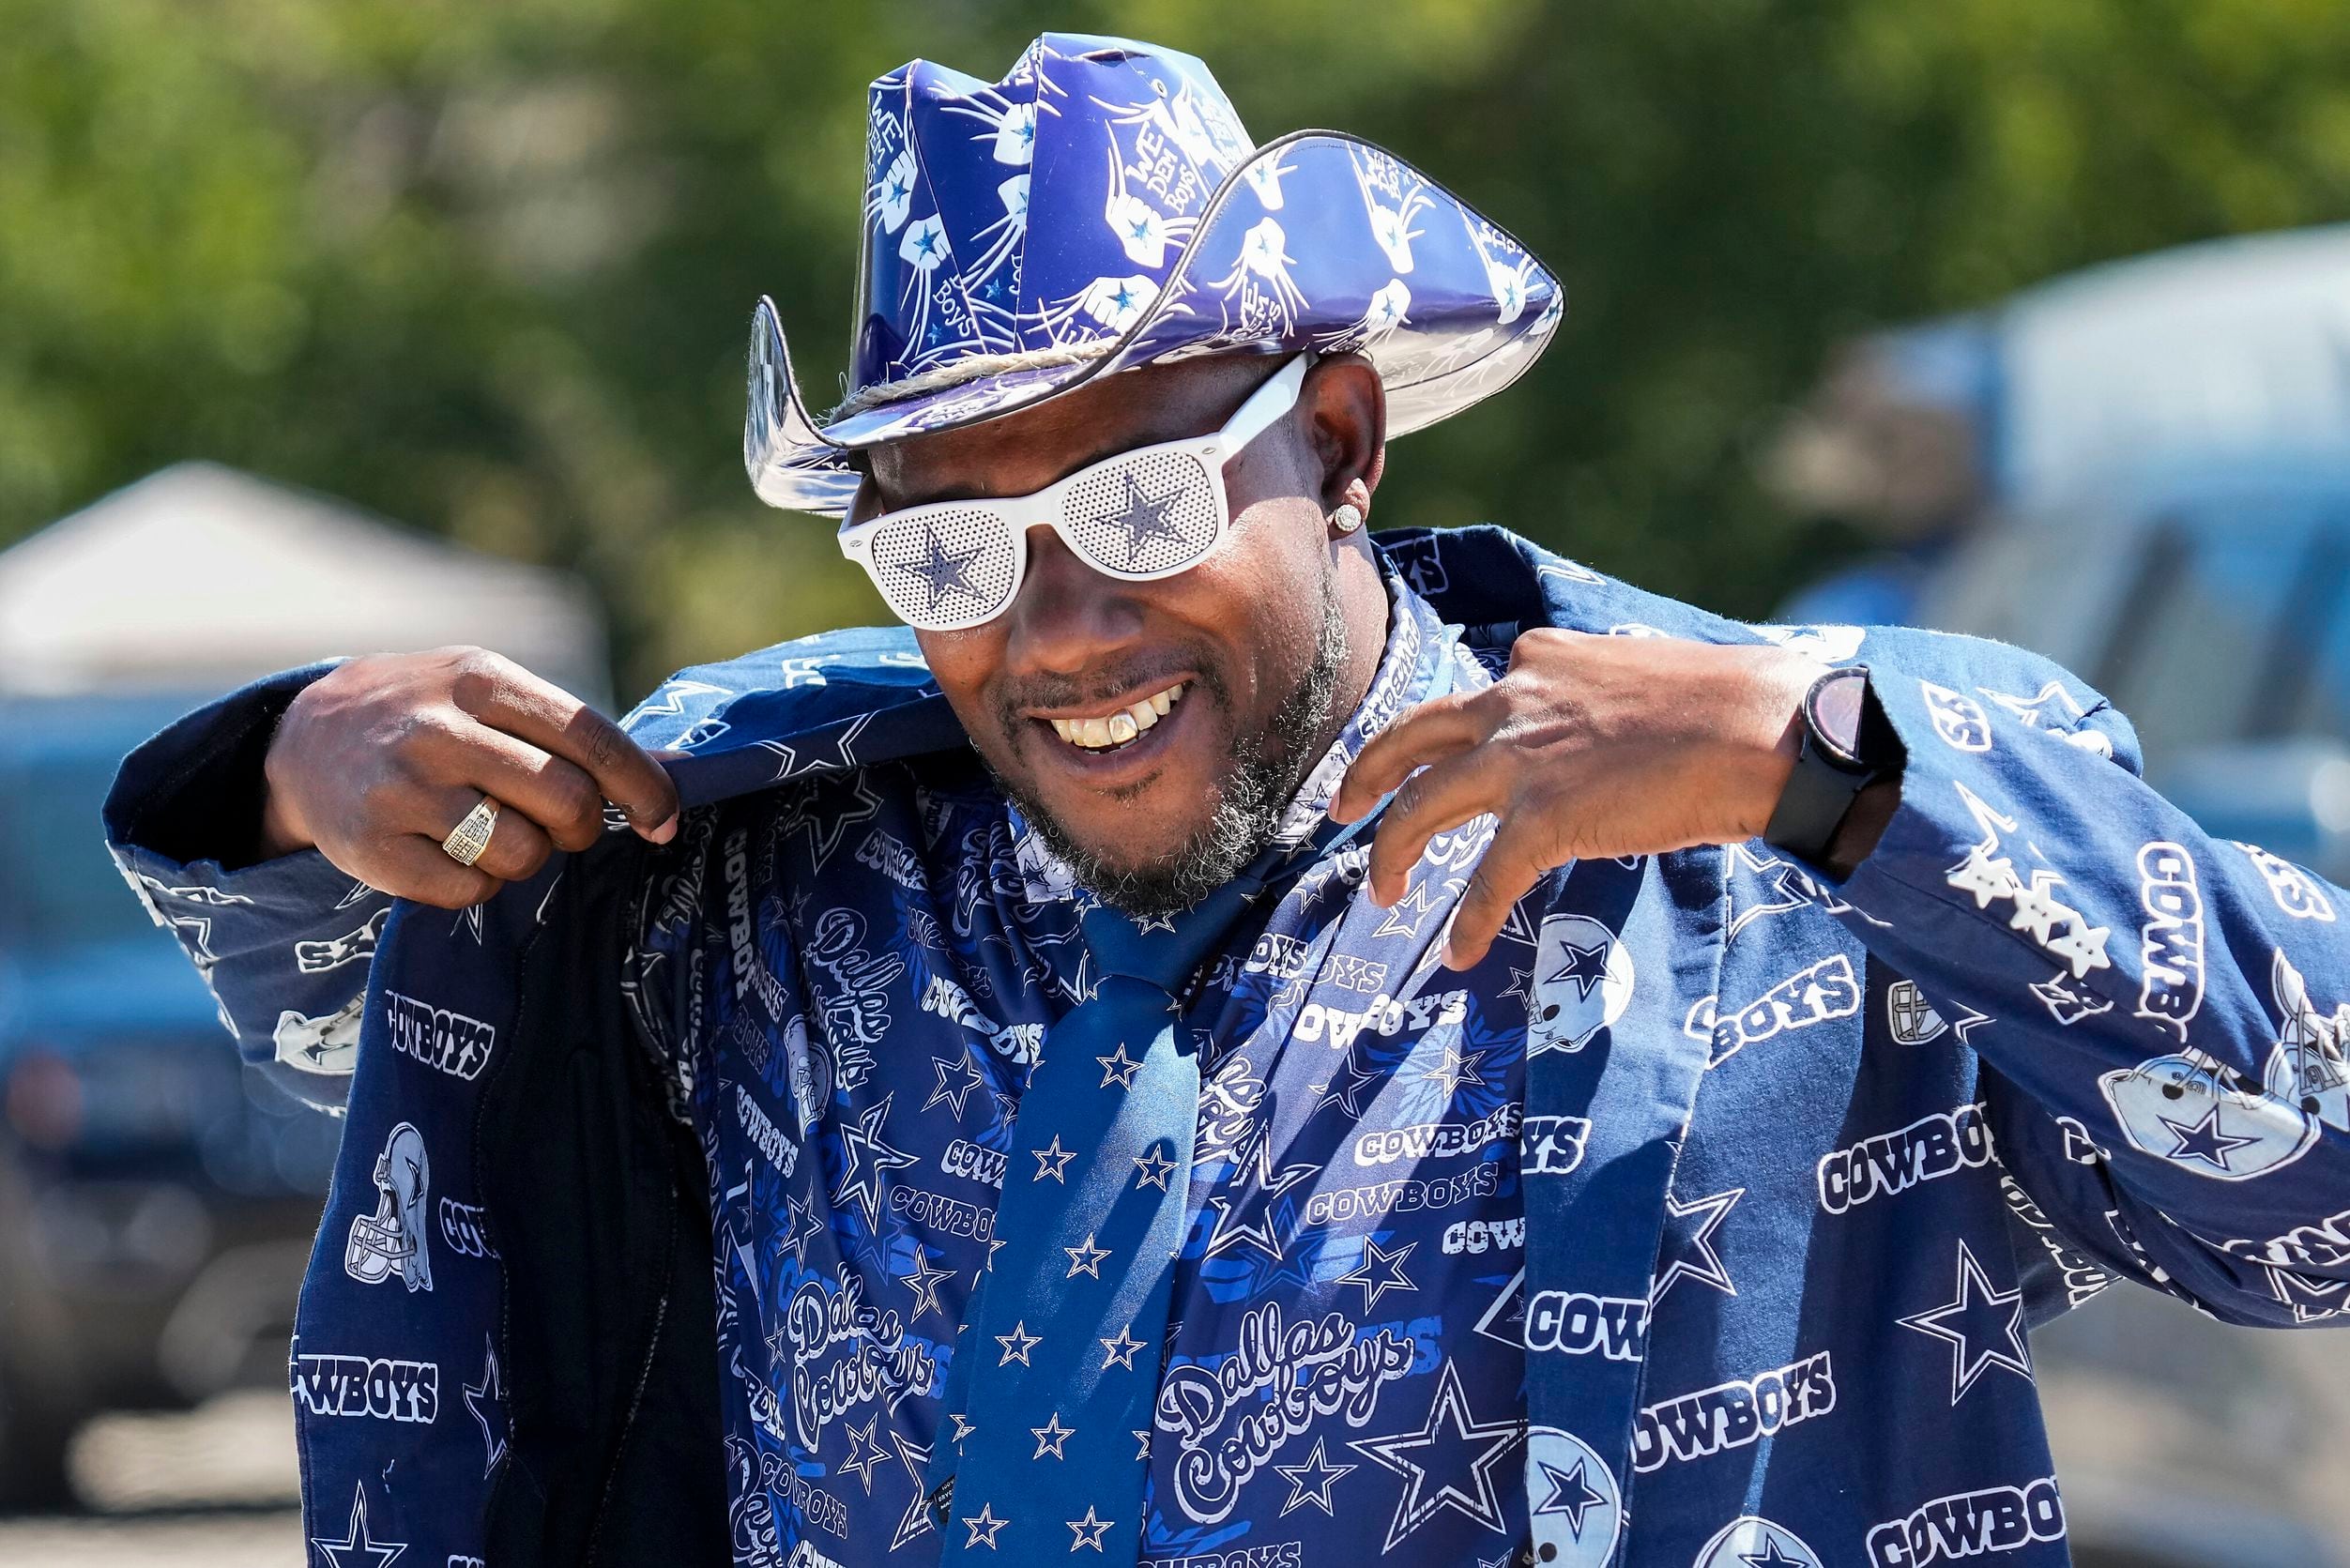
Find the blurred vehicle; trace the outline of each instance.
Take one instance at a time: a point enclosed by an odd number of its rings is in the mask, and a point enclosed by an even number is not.
[[[1763,480],[1788,505],[1857,525],[1882,548],[1797,594],[1780,612],[1789,620],[1895,620],[2012,641],[2054,658],[2106,694],[2139,728],[2148,780],[2216,838],[2239,840],[2350,883],[2350,225],[2215,242],[2090,269],[1963,317],[1886,331],[1847,346],[1765,452]],[[2272,1332],[2224,1327],[2158,1293],[2119,1286],[2034,1335],[2035,1359],[2081,1568],[2332,1568],[2350,1560],[2350,1344],[2327,1332]],[[2056,691],[1996,697],[2028,723],[2070,720],[2069,697]],[[2327,1016],[2350,997],[2311,999]]]
[[[174,718],[256,675],[339,652],[467,641],[496,647],[596,701],[605,696],[603,631],[583,590],[570,578],[430,542],[335,504],[206,464],[181,464],[131,487],[0,554],[0,1508],[69,1504],[67,1441],[94,1410],[187,1406],[237,1384],[281,1382],[295,1302],[341,1129],[244,1068],[202,980],[125,886],[104,849],[98,809],[123,754]]]
[[[336,1128],[254,1078],[250,1093],[204,984],[125,891],[90,824],[120,755],[185,707],[184,701],[112,697],[0,700],[0,1500],[19,1505],[66,1502],[64,1445],[79,1420],[91,1409],[190,1404],[232,1384],[279,1377],[293,1305],[335,1147]]]

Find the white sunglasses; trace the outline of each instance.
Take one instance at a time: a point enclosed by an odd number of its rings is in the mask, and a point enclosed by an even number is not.
[[[1130,582],[1168,577],[1199,564],[1220,544],[1229,525],[1223,465],[1294,405],[1311,356],[1301,353],[1254,392],[1221,429],[1209,435],[1136,449],[1079,469],[1043,490],[1022,496],[942,502],[884,514],[844,527],[838,537],[843,555],[863,567],[893,614],[916,629],[941,632],[968,629],[992,620],[1013,603],[1024,580],[1029,529],[1049,525],[1078,557],[1104,575]]]

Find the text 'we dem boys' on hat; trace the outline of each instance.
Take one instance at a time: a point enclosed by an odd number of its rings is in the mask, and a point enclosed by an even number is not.
[[[847,398],[828,416],[812,416],[798,388],[773,302],[762,297],[754,315],[744,456],[756,493],[771,505],[840,517],[860,483],[851,453],[900,438],[993,419],[1122,369],[1211,352],[1359,352],[1376,365],[1385,386],[1391,436],[1427,426],[1506,387],[1538,357],[1564,313],[1559,281],[1513,237],[1392,154],[1346,133],[1307,129],[1256,147],[1203,63],[1189,55],[1126,39],[1046,33],[994,84],[917,59],[871,84],[862,262]]]

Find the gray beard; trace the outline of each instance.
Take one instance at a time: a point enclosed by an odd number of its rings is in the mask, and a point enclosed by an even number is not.
[[[1270,845],[1290,800],[1326,747],[1335,723],[1339,683],[1350,651],[1342,608],[1333,585],[1325,584],[1322,618],[1312,661],[1264,726],[1236,738],[1234,765],[1223,779],[1210,821],[1171,855],[1144,866],[1112,866],[1079,844],[1030,795],[998,779],[1030,826],[1102,903],[1136,918],[1164,917],[1190,909],[1240,874]],[[1199,683],[1228,713],[1231,694],[1216,676],[1202,674]]]

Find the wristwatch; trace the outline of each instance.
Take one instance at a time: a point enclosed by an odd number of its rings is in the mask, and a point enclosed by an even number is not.
[[[1763,842],[1815,862],[1824,862],[1839,829],[1861,791],[1874,781],[1899,772],[1906,758],[1903,747],[1870,690],[1867,666],[1843,666],[1824,672],[1809,686],[1800,708],[1804,729],[1798,756],[1763,834]]]

